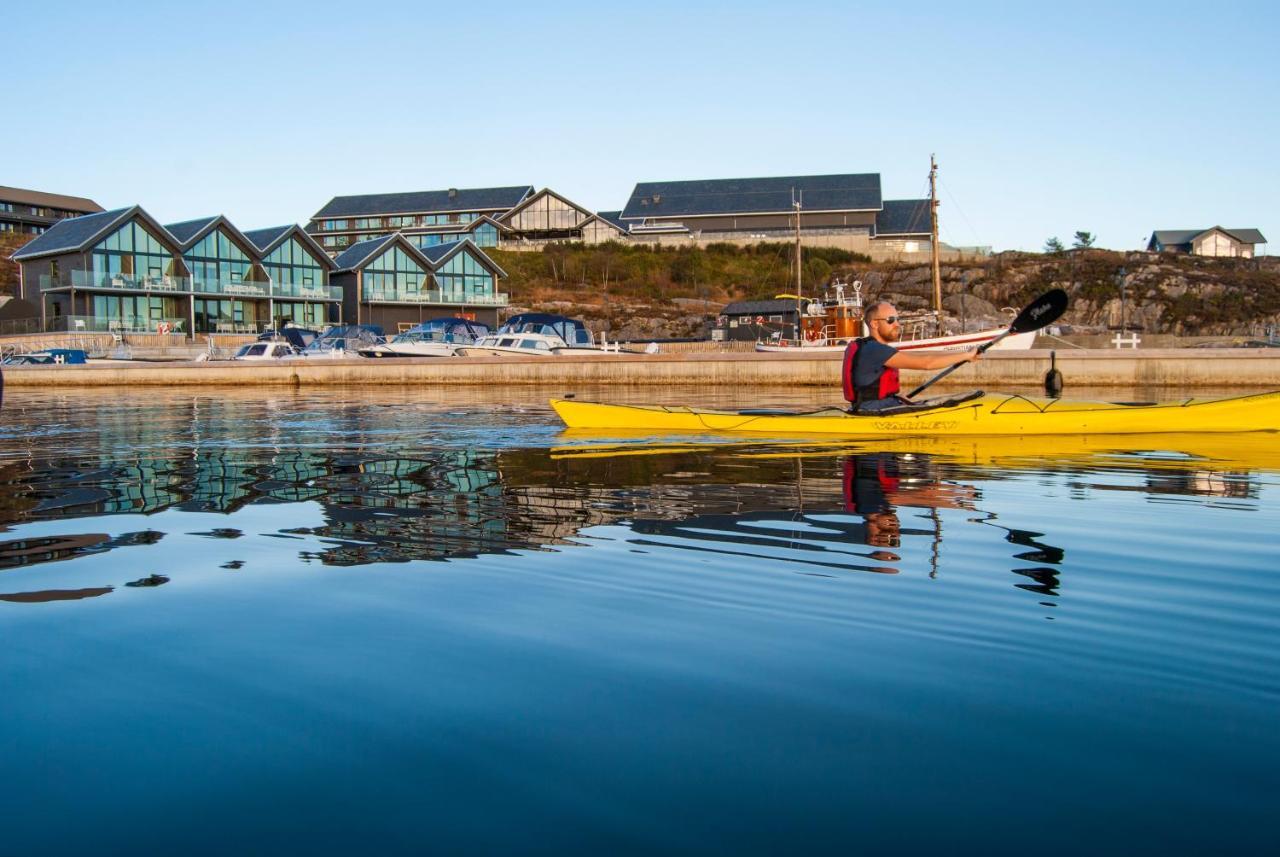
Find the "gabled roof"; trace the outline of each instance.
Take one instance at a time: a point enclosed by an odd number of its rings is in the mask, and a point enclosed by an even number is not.
[[[13,202],[23,204],[43,207],[47,206],[69,210],[96,213],[103,212],[103,208],[91,199],[4,186],[0,186],[0,201]]]
[[[912,200],[884,200],[883,209],[876,215],[876,237],[883,237],[903,235],[931,235],[932,229],[930,210],[930,199],[916,199]]]
[[[334,261],[337,271],[342,272],[355,270],[397,237],[398,232],[353,244],[335,257]]]
[[[507,277],[506,272],[469,238],[464,238],[458,241],[444,243],[424,248],[420,251],[429,261],[433,270],[437,268],[453,256],[467,247],[500,277]]]
[[[313,250],[314,257],[331,270],[335,267],[334,262],[319,243],[300,226],[296,224],[247,231],[242,234],[258,248],[263,259],[292,235]]]
[[[191,244],[196,236],[201,236],[212,228],[219,219],[219,215],[214,215],[168,225],[164,226],[185,249]]]
[[[344,196],[334,197],[314,215],[313,219],[360,216],[473,211],[505,211],[517,205],[535,190],[531,185],[491,188],[435,190],[431,191]]]
[[[161,240],[171,245],[171,249],[178,250],[178,243],[163,225],[157,222],[139,206],[135,206],[59,220],[38,236],[12,255],[12,259],[19,261],[43,256],[82,251],[96,243],[111,232],[136,215],[142,219]]]
[[[247,230],[243,233],[264,255],[285,239],[291,229],[298,228],[294,225],[287,225],[251,230]]]
[[[345,272],[358,270],[385,251],[392,243],[397,244],[420,263],[426,270],[433,270],[435,266],[432,261],[423,251],[408,240],[399,231],[391,234],[352,245],[334,259],[336,272]]]
[[[1218,226],[1214,226],[1206,229],[1176,230],[1158,230],[1154,231],[1148,246],[1153,246],[1157,242],[1166,247],[1190,244],[1196,239],[1212,231],[1220,231],[1240,242],[1248,244],[1267,243],[1266,239],[1259,230],[1251,228],[1234,228],[1230,229]]]
[[[882,205],[879,174],[853,174],[638,183],[620,216],[624,221],[652,217],[682,217],[793,212],[793,191],[802,194],[803,212],[880,210]]]
[[[571,207],[585,213],[584,222],[591,214],[590,210],[568,199],[562,195],[548,188],[544,188],[527,197],[514,207],[498,216],[498,220],[505,223],[543,197],[550,196]]]
[[[258,249],[254,243],[222,214],[174,224],[165,227],[173,237],[177,239],[183,252],[190,249],[220,226],[233,236],[244,251],[253,256],[258,255]]]
[[[1225,228],[1217,227],[1238,240],[1243,243],[1267,243],[1267,241],[1259,230],[1252,228]]]

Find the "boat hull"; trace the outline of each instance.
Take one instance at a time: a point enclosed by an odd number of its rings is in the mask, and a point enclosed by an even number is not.
[[[451,357],[460,346],[448,343],[413,343],[411,344],[388,344],[360,350],[359,354],[364,357],[375,358],[424,357],[432,358]]]
[[[699,410],[687,407],[610,405],[570,400],[551,400],[552,407],[568,428],[675,431],[684,432],[748,432],[780,435],[805,434],[864,438],[930,435],[1030,435],[1280,431],[1280,391],[1218,399],[1186,399],[1175,402],[1134,404],[1027,398],[1019,395],[986,394],[956,405],[892,416],[852,415],[839,408],[808,412]]]
[[[987,343],[1006,332],[1008,328],[999,328],[958,335],[906,341],[894,343],[894,347],[901,351],[927,350],[942,351],[966,350]],[[757,342],[755,351],[762,352],[843,353],[848,343],[828,344],[822,341],[797,345],[771,345]],[[1038,332],[1032,331],[1007,336],[992,346],[990,350],[1027,350],[1031,348]]]

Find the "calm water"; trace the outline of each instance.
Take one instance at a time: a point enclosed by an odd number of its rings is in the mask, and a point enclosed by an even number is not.
[[[495,397],[469,391],[146,392],[8,393],[0,420],[0,855],[75,854],[658,852],[1214,853],[1275,851],[1280,775],[1277,535],[1280,530],[1280,440],[1171,439],[1147,451],[1061,443],[817,445],[774,439],[588,437],[562,434],[540,390]],[[768,397],[776,405],[819,401],[805,392]],[[666,390],[665,401],[704,400],[705,392]]]

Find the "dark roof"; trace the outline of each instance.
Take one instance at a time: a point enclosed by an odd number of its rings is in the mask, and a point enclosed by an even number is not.
[[[139,210],[138,206],[61,219],[13,254],[12,258],[18,260],[44,255],[78,251],[94,238]]]
[[[876,218],[876,235],[880,237],[898,235],[930,235],[932,231],[930,211],[930,199],[916,199],[914,200],[886,200]]]
[[[176,239],[182,251],[186,252],[216,229],[220,227],[233,237],[243,250],[251,255],[258,255],[258,249],[253,242],[222,214],[169,225],[165,227],[171,237]]]
[[[1195,236],[1201,234],[1204,230],[1196,229],[1191,230],[1157,230],[1153,232],[1152,243],[1157,241],[1166,246],[1170,246],[1186,244],[1190,243]]]
[[[168,225],[164,226],[184,248],[199,234],[208,230],[220,218],[219,214]]]
[[[467,211],[505,211],[515,206],[535,190],[527,185],[493,188],[438,190],[431,191],[343,196],[335,197],[314,215],[313,219],[356,216]]]
[[[620,216],[626,220],[654,217],[679,217],[686,216],[793,212],[792,191],[803,193],[803,212],[861,210],[880,210],[882,202],[879,173],[815,176],[803,176],[638,183]]]
[[[103,212],[103,208],[91,199],[4,186],[0,186],[0,201],[11,202],[42,207],[46,206],[89,213],[96,213]]]
[[[1218,226],[1203,229],[1179,230],[1154,230],[1149,246],[1153,246],[1156,241],[1165,246],[1175,246],[1189,244],[1197,237],[1214,230],[1222,231],[1242,243],[1252,244],[1267,243],[1266,239],[1259,230],[1251,228],[1226,228]]]
[[[602,211],[597,213],[597,217],[610,223],[618,228],[625,233],[628,231],[628,225],[621,220],[622,211]]]
[[[347,271],[356,269],[397,237],[398,233],[395,233],[357,243],[350,246],[340,254],[333,259],[337,271]]]
[[[249,231],[242,234],[258,248],[260,256],[264,258],[291,235],[295,235],[300,241],[311,249],[318,262],[331,270],[335,268],[334,262],[320,244],[299,225],[292,224],[285,226],[279,226]]]
[[[421,252],[434,264],[436,264],[447,255],[450,255],[458,249],[457,245],[461,244],[465,239],[451,242],[445,242],[427,247],[420,248]]]
[[[277,243],[289,232],[297,227],[293,225],[286,225],[245,231],[243,234],[264,254],[268,252],[268,248]]]
[[[759,315],[780,314],[788,312],[794,313],[797,308],[797,301],[790,299],[776,299],[772,300],[737,301],[730,303],[721,310],[721,315]]]

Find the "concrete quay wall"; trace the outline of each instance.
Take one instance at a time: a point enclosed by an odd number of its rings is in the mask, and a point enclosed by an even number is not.
[[[606,384],[628,386],[705,385],[740,387],[834,386],[840,384],[840,355],[728,353],[699,353],[556,358],[330,359],[299,359],[266,363],[234,362],[145,363],[102,361],[79,366],[17,366],[5,368],[4,379],[7,387],[142,386],[401,385],[543,385]],[[1200,387],[1280,388],[1280,349],[1196,350],[1058,350],[1055,362],[1067,386],[1131,386],[1189,389]],[[958,388],[1040,385],[1051,363],[1048,350],[988,353],[978,363],[958,369],[936,386]],[[936,372],[903,372],[903,387],[908,390]]]

